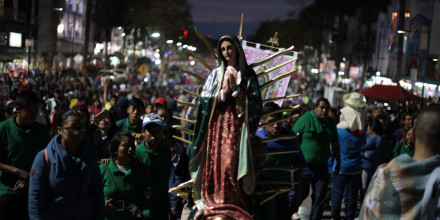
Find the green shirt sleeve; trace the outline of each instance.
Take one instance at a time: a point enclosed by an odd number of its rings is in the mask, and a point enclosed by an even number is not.
[[[137,160],[143,164],[147,163],[146,162],[145,157],[142,156],[143,152],[142,154],[141,150],[136,149],[135,158]]]
[[[142,213],[142,219],[148,220],[146,219],[151,219],[150,209],[146,209],[148,210],[143,210]]]
[[[135,159],[139,161],[141,163],[148,166],[149,164],[150,166],[150,161],[148,157],[148,154],[146,148],[144,144],[145,141],[144,141],[139,145],[137,146],[135,155]]]
[[[103,187],[105,190],[107,183],[108,185],[107,180],[108,176],[107,169],[108,164],[100,164],[99,168],[100,168],[102,178],[103,182]],[[108,201],[109,197],[105,195],[105,192],[104,195],[106,201],[107,199]]]
[[[119,128],[121,128],[123,123],[124,123],[126,119],[122,119],[116,122],[116,126]]]
[[[305,119],[304,115],[298,119],[295,123],[292,129],[295,133],[300,133],[300,134],[304,133],[304,117]]]

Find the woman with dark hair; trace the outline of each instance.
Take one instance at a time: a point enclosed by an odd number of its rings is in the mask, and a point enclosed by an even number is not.
[[[49,143],[46,148],[38,153],[33,163],[30,174],[29,195],[29,213],[30,219],[104,219],[104,199],[102,187],[102,179],[98,165],[99,158],[88,142],[84,140],[85,126],[79,113],[73,109],[63,114],[57,128],[58,133]]]
[[[100,167],[103,179],[106,213],[106,219],[130,219],[131,217],[147,219],[151,217],[149,208],[151,204],[152,186],[152,178],[148,167],[134,159],[136,149],[133,136],[127,132],[117,132],[109,143],[109,151],[111,158],[108,164],[101,164]]]
[[[251,219],[250,214],[245,209],[245,204],[242,196],[242,192],[249,194],[254,190],[255,179],[251,156],[251,149],[253,138],[260,120],[262,109],[262,100],[257,77],[254,70],[248,65],[240,41],[234,36],[226,35],[219,39],[218,48],[220,65],[211,71],[206,79],[198,100],[196,120],[194,131],[194,138],[192,143],[190,156],[191,160],[190,165],[191,176],[194,182],[194,193],[198,211],[197,216],[201,216],[204,211],[207,219],[219,217],[234,219]]]
[[[110,156],[107,145],[116,132],[119,131],[118,127],[116,126],[116,122],[115,118],[111,112],[107,110],[104,110],[94,117],[92,121],[93,121],[91,129],[90,141],[95,148],[98,152],[99,156],[102,158],[109,158]]]
[[[362,174],[362,195],[366,190],[368,186],[372,176],[377,168],[380,157],[382,147],[382,143],[383,127],[381,122],[377,117],[376,119],[369,121],[367,125],[367,135],[366,144],[361,147],[361,153],[362,165],[361,165],[363,169]]]

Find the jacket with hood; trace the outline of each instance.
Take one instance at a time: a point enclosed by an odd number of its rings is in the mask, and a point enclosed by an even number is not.
[[[83,141],[79,147],[81,151],[81,160],[74,161],[68,154],[60,142],[60,136],[56,135],[50,142],[45,150],[43,150],[38,153],[33,163],[30,175],[29,194],[29,213],[30,219],[61,219],[65,220],[76,219],[104,219],[104,213],[105,205],[103,191],[102,179],[98,163],[99,158],[91,145],[87,142]],[[45,151],[47,152],[47,161],[45,158]]]

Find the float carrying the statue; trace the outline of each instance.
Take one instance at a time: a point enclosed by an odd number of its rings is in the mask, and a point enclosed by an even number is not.
[[[195,120],[173,116],[175,118],[187,122],[188,126],[177,125],[172,126],[188,135],[188,140],[174,135],[177,140],[187,143],[190,148],[190,159],[189,168],[191,180],[169,190],[170,193],[174,193],[194,204],[193,210],[188,219],[213,219],[219,217],[225,219],[252,219],[258,215],[257,209],[278,195],[294,190],[294,182],[275,179],[267,179],[268,175],[263,175],[271,172],[282,173],[290,176],[290,172],[297,171],[299,167],[288,166],[284,167],[276,166],[267,167],[265,162],[266,158],[281,155],[293,155],[299,151],[293,150],[270,150],[266,144],[296,138],[296,134],[281,135],[263,138],[256,135],[257,129],[276,124],[299,117],[295,115],[287,117],[280,117],[273,121],[262,123],[262,118],[296,110],[298,106],[287,108],[279,108],[275,111],[263,113],[263,104],[273,102],[281,106],[284,100],[299,96],[295,94],[286,94],[290,78],[295,72],[295,65],[297,54],[292,47],[285,49],[276,49],[276,36],[272,39],[271,46],[245,41],[231,35],[226,35],[220,38],[215,51],[206,38],[196,30],[197,36],[203,41],[217,61],[218,65],[214,68],[210,67],[205,61],[191,51],[192,55],[209,70],[209,74],[197,73],[181,68],[183,72],[195,78],[200,84],[202,89],[197,93],[178,86],[179,88],[195,97],[194,102],[176,101],[181,104],[197,110]]]

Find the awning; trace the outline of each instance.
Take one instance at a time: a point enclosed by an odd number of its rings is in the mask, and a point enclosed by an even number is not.
[[[421,97],[417,96],[406,90],[399,85],[394,86],[388,85],[379,85],[377,84],[371,87],[360,92],[366,97],[386,100],[399,101],[423,101],[425,100]]]
[[[25,54],[6,54],[0,53],[0,62],[11,62],[16,59],[27,59],[27,55]]]

